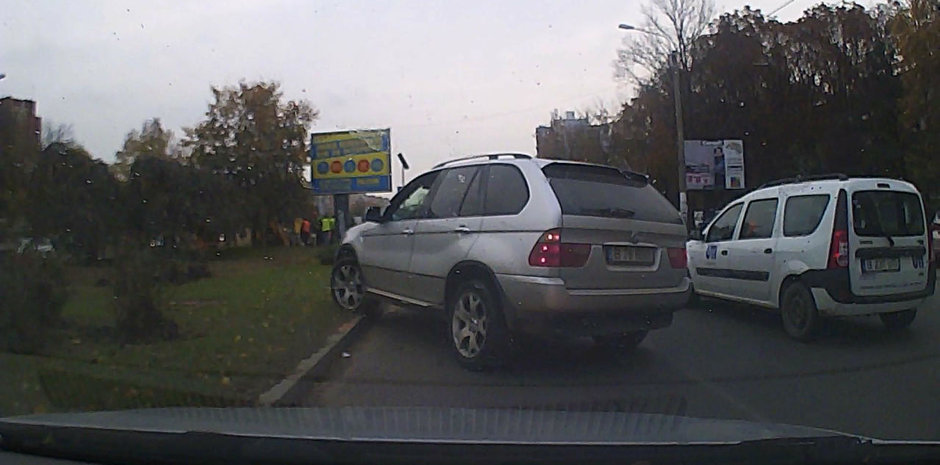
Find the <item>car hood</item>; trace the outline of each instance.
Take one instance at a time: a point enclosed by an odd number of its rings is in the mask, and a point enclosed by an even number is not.
[[[195,455],[201,461],[261,459],[281,463],[327,460],[369,461],[374,459],[416,461],[454,452],[452,448],[482,447],[477,458],[498,460],[490,454],[511,452],[527,459],[561,459],[574,448],[578,451],[571,459],[628,458],[622,454],[683,449],[683,458],[725,450],[741,454],[740,446],[769,453],[764,447],[785,447],[787,451],[805,454],[850,454],[852,459],[870,457],[871,447],[886,442],[824,429],[787,425],[638,413],[446,408],[347,408],[173,408],[23,416],[0,419],[0,435],[4,449],[69,457],[70,448],[82,451],[77,457],[88,457],[89,451],[84,445],[113,443],[113,450],[103,446],[95,448],[99,460],[122,460],[126,454],[172,461]]]

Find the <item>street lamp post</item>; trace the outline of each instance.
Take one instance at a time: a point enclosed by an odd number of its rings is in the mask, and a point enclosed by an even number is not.
[[[685,171],[684,140],[683,114],[681,96],[680,72],[678,52],[674,51],[670,53],[670,63],[673,69],[672,76],[676,126],[677,171],[678,175],[679,207],[682,217],[685,222],[688,229],[691,229],[693,224],[691,220],[687,200],[687,187]],[[628,24],[620,24],[619,28],[625,30],[632,31],[637,31],[645,34],[663,36],[659,33],[638,28]]]

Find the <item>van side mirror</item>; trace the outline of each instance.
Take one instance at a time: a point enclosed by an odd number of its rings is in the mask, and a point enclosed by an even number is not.
[[[383,222],[382,215],[380,207],[373,206],[368,208],[365,214],[365,221],[370,222],[381,223]]]
[[[704,237],[703,232],[702,230],[694,230],[690,232],[690,239],[697,241],[702,241]]]

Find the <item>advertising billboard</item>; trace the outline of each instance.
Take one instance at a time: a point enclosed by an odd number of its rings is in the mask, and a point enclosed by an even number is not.
[[[310,154],[311,164],[311,186],[315,194],[370,193],[392,191],[390,157],[390,129],[375,129],[371,130],[357,130],[311,134]]]
[[[688,190],[739,189],[745,189],[744,155],[743,142],[739,140],[686,140],[684,145],[686,185]]]

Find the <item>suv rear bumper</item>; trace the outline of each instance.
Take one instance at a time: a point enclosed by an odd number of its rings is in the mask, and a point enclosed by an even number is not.
[[[507,314],[510,326],[528,331],[549,331],[590,335],[641,329],[655,329],[668,326],[672,323],[672,313],[686,305],[691,295],[691,280],[685,277],[677,287],[644,289],[609,289],[595,290],[591,289],[575,290],[566,288],[563,279],[552,278],[497,274],[496,278],[503,292],[507,306]]]

